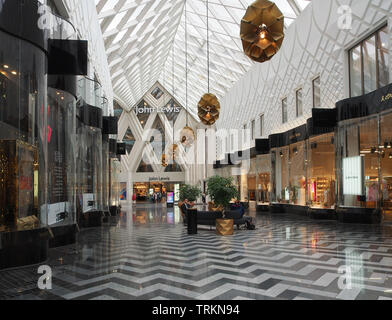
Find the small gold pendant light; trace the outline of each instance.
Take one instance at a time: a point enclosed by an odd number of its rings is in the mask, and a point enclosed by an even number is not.
[[[188,55],[188,46],[187,39],[188,41],[187,32],[187,1],[185,0],[185,62],[186,84],[186,126],[181,130],[180,135],[181,139],[181,143],[185,148],[189,147],[194,144],[195,138],[195,134],[192,128],[189,126],[188,121],[188,65],[187,61]]]
[[[208,93],[204,94],[198,104],[198,115],[202,123],[209,126],[214,125],[219,118],[220,112],[220,104],[217,97],[214,94],[210,93],[210,68],[209,37],[209,0],[206,1],[207,7],[207,60],[208,82]]]

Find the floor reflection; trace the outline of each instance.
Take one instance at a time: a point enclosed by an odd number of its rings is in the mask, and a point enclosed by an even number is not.
[[[214,228],[200,227],[197,235],[189,236],[181,218],[179,207],[169,208],[154,204],[124,207],[120,215],[113,217],[102,227],[83,230],[79,233],[75,245],[50,250],[50,258],[47,264],[53,269],[53,290],[43,291],[36,288],[38,276],[36,266],[0,272],[0,299],[208,299],[392,299],[392,234],[390,226],[345,225],[327,221],[314,221],[293,215],[257,215],[253,212],[257,227],[256,231],[236,230],[233,236],[225,237],[217,236]]]

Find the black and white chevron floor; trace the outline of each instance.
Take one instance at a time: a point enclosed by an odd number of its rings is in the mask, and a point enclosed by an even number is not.
[[[0,272],[0,299],[95,299],[99,300],[120,299],[194,299],[210,300],[253,299],[259,300],[274,299],[302,300],[307,299],[392,299],[392,226],[343,225],[333,222],[318,222],[292,215],[257,216],[257,231],[236,230],[233,237],[220,237],[207,227],[194,236],[187,235],[186,229],[180,220],[178,211],[152,205],[128,208],[117,218],[100,228],[82,230],[75,245],[51,250],[49,261],[45,263],[53,269],[52,290],[38,290],[37,283],[40,276],[37,272],[38,266],[34,266]],[[343,273],[342,268],[351,271]]]

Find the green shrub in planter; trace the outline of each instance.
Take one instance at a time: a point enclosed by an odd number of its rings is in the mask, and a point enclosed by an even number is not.
[[[210,196],[216,207],[222,206],[225,209],[227,209],[231,200],[239,197],[238,191],[236,187],[233,183],[233,178],[230,177],[226,178],[218,176],[213,176],[207,180],[207,185],[208,189],[207,194]]]
[[[201,191],[199,187],[185,184],[180,187],[180,201],[182,202],[186,199],[187,199],[191,202],[195,202],[201,195]]]

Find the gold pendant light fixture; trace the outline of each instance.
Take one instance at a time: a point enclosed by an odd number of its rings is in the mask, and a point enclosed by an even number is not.
[[[188,46],[187,39],[188,41],[187,26],[187,0],[185,0],[185,63],[186,85],[186,126],[182,129],[180,133],[181,141],[180,141],[182,145],[186,148],[192,146],[195,140],[195,134],[192,128],[189,126],[188,121],[188,65],[187,61],[188,55]]]
[[[204,94],[199,103],[198,104],[198,115],[202,123],[208,126],[214,125],[219,118],[220,112],[220,104],[217,97],[214,94],[210,93],[210,68],[209,37],[209,0],[206,1],[207,7],[207,59],[208,81],[208,93]]]
[[[181,138],[181,143],[184,147],[188,147],[192,146],[195,140],[195,136],[194,132],[192,128],[188,126],[186,126],[181,130],[180,134]]]
[[[264,62],[269,60],[278,52],[282,45],[284,38],[284,17],[282,13],[275,3],[267,0],[257,0],[249,6],[241,22],[241,26],[240,30],[244,53],[251,59],[257,62]]]
[[[168,151],[169,156],[170,156],[173,161],[173,165],[174,163],[175,158],[179,156],[179,149],[178,145],[173,143],[173,144],[169,146]]]
[[[174,164],[174,160],[176,155],[178,155],[178,145],[174,143],[175,138],[174,133],[174,121],[173,123],[173,143],[168,148],[167,154],[169,159],[173,160],[173,164]],[[174,80],[174,70],[175,72],[174,63],[174,45],[173,43],[172,52],[172,95],[173,99],[175,97]],[[165,151],[161,158],[161,163],[162,167],[166,167],[168,166],[167,157]]]
[[[174,162],[172,163],[174,166],[175,159],[178,155],[178,146],[179,145],[175,144],[175,138],[174,125],[174,121],[173,123],[173,134],[172,139],[173,137],[173,142],[171,146],[169,147],[168,152],[170,159]],[[175,72],[174,64],[174,43],[173,46],[173,50],[172,48],[173,55],[172,53],[173,59],[172,63],[173,81],[173,97],[175,97],[174,84],[174,70]]]
[[[206,125],[210,126],[216,123],[216,122],[219,118],[220,112],[220,104],[217,97],[214,94],[208,93],[204,95],[203,96],[198,105],[198,115],[202,122]]]
[[[161,164],[163,168],[164,166],[164,168],[168,166],[168,164],[166,160],[166,155],[164,152],[161,157]]]

